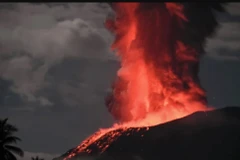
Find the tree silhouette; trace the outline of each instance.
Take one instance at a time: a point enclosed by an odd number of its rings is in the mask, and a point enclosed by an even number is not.
[[[21,141],[21,139],[15,136],[13,136],[14,133],[18,131],[18,129],[14,126],[10,124],[7,123],[7,119],[8,121],[7,117],[6,119],[0,119],[0,160],[17,160],[17,159],[14,154],[18,155],[22,157],[23,157],[24,153],[21,149],[15,146],[11,145],[12,144],[17,143],[17,141]]]
[[[43,158],[39,158],[37,155],[34,159],[34,157],[31,158],[31,160],[45,160]]]

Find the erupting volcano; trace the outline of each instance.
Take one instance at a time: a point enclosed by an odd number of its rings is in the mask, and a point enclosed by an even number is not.
[[[182,3],[115,3],[110,5],[117,15],[113,19],[109,19],[105,22],[107,27],[115,36],[115,40],[111,48],[116,51],[121,63],[121,67],[117,73],[117,77],[112,87],[112,93],[106,99],[106,104],[109,111],[118,122],[112,128],[106,129],[102,129],[87,139],[71,154],[66,158],[70,158],[79,152],[92,152],[86,149],[89,145],[97,140],[107,132],[120,128],[122,129],[112,135],[105,144],[99,144],[99,148],[103,151],[107,148],[109,144],[127,128],[132,127],[148,127],[183,117],[197,111],[208,109],[205,91],[200,86],[198,74],[199,59],[204,52],[203,45],[205,41],[206,37],[210,36],[213,32],[217,25],[214,17],[212,13],[212,8],[222,10],[220,4],[210,4]],[[205,10],[202,16],[209,16],[204,18],[211,19],[211,23],[200,24],[203,20],[197,19],[201,10]],[[192,14],[193,11],[197,13]]]
[[[194,48],[183,41],[181,33],[184,32],[184,24],[188,20],[183,13],[183,6],[173,3],[144,4],[142,3],[119,3],[113,6],[117,13],[116,20],[108,23],[110,28],[117,36],[112,48],[117,50],[117,53],[121,60],[121,67],[118,73],[118,77],[113,87],[113,93],[109,98],[107,104],[110,111],[116,119],[122,122],[128,122],[144,119],[148,125],[154,125],[178,118],[196,111],[205,109],[206,105],[206,100],[205,93],[199,84],[198,75],[198,66],[200,54]]]

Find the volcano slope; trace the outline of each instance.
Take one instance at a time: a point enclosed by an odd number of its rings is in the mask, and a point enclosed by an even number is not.
[[[132,128],[122,131],[121,129],[112,131],[106,134],[94,143],[87,147],[93,152],[89,153],[79,153],[70,160],[92,159],[103,160],[154,160],[158,159],[165,160],[187,160],[185,159],[194,160],[240,160],[240,107],[227,107],[221,109],[203,112],[197,112],[183,118],[166,123],[151,127],[149,129],[143,128]],[[113,133],[122,132],[121,136],[115,139],[103,153],[99,150],[96,144],[99,143],[105,144]],[[71,152],[68,152],[58,158],[53,159],[55,160],[59,160],[63,159]]]

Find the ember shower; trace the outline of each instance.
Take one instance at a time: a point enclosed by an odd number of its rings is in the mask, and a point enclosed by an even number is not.
[[[116,3],[110,4],[116,14],[114,18],[106,21],[106,26],[115,36],[115,40],[112,46],[121,60],[121,67],[118,71],[116,80],[112,87],[112,93],[106,99],[106,104],[110,112],[118,122],[112,128],[100,130],[84,141],[70,154],[68,158],[75,156],[79,151],[92,152],[86,149],[88,145],[94,142],[106,133],[117,128],[140,127],[152,126],[185,116],[199,110],[207,110],[207,104],[206,95],[200,84],[198,74],[199,64],[199,60],[204,51],[203,47],[207,37],[211,36],[217,26],[217,24],[213,11],[224,11],[220,3],[205,3],[201,4],[197,3]],[[122,134],[118,132],[109,138],[107,144],[98,145],[103,151],[115,138]]]

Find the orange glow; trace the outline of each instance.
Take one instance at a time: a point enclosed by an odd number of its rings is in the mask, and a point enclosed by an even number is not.
[[[188,20],[184,14],[184,7],[176,3],[158,3],[152,4],[144,3],[115,3],[114,7],[116,14],[115,19],[107,21],[106,25],[115,35],[116,38],[111,48],[116,50],[121,62],[121,66],[117,74],[118,78],[114,84],[111,98],[108,104],[110,111],[118,121],[112,128],[106,129],[101,129],[93,135],[82,142],[73,153],[66,158],[71,158],[79,152],[92,152],[86,148],[108,132],[115,130],[119,128],[126,129],[130,127],[145,127],[152,126],[186,116],[194,112],[202,110],[206,110],[206,98],[204,90],[201,88],[194,68],[198,67],[199,58],[200,54],[193,48],[182,41],[179,35],[179,28],[183,27],[183,22]],[[121,131],[117,132],[112,132],[112,136],[108,137],[108,141],[103,144],[97,144],[103,152],[117,137],[121,135]]]

